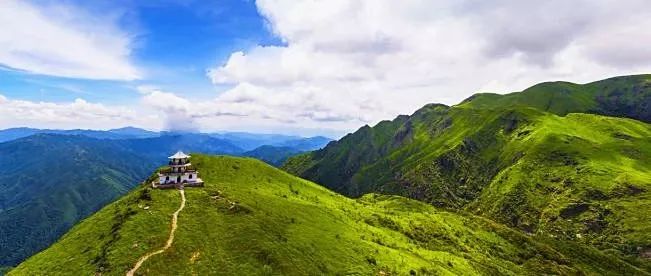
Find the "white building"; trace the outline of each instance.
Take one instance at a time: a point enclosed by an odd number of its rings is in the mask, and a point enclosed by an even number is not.
[[[175,186],[181,184],[184,186],[199,186],[203,185],[203,181],[198,176],[198,171],[193,168],[189,160],[191,156],[179,151],[168,158],[169,160],[169,167],[164,169],[159,172],[159,180],[158,187]]]

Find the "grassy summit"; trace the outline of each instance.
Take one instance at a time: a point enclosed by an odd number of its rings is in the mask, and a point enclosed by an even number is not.
[[[651,75],[634,75],[615,77],[586,84],[578,84],[567,82],[547,82],[538,84],[520,92],[503,95],[484,93],[477,94],[462,102],[460,106],[488,109],[500,109],[516,107],[530,107],[547,112],[559,115],[564,115],[570,113],[587,113],[630,118],[651,123]]]
[[[551,239],[533,238],[486,219],[442,211],[424,203],[394,196],[368,195],[356,200],[343,197],[313,183],[290,175],[256,160],[230,157],[194,155],[192,162],[198,167],[206,184],[204,188],[186,188],[187,205],[180,214],[173,244],[167,251],[146,261],[136,274],[161,275],[221,274],[225,275],[280,274],[288,275],[397,273],[402,274],[579,274],[645,274],[642,270],[619,260],[573,242],[559,243]],[[171,214],[179,208],[180,198],[177,190],[152,190],[143,185],[80,223],[50,248],[32,257],[11,271],[10,275],[62,274],[85,275],[100,272],[104,275],[123,275],[142,255],[162,247],[167,239]]]

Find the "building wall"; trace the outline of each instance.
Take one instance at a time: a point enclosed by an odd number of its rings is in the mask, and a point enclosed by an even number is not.
[[[198,176],[196,172],[191,172],[193,173],[184,173],[181,177],[181,183],[184,181],[191,182],[195,182]],[[176,182],[178,175],[170,175],[168,184],[176,183]],[[159,177],[159,183],[162,184],[166,184],[166,179],[167,175],[162,175],[160,176]],[[189,177],[192,176],[191,178]]]

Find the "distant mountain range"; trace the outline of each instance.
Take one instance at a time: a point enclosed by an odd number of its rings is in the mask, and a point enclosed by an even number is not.
[[[81,135],[93,138],[102,139],[127,139],[150,138],[162,136],[195,135],[203,135],[208,136],[229,142],[238,147],[243,151],[248,151],[264,145],[285,146],[295,146],[303,150],[307,150],[322,147],[333,139],[321,136],[307,137],[309,138],[291,135],[273,134],[266,134],[239,132],[205,133],[186,132],[166,131],[156,132],[133,127],[128,127],[106,130],[93,130],[75,129],[71,130],[41,129],[23,127],[0,130],[0,142],[4,142],[37,134]]]
[[[24,128],[16,128],[0,131],[0,138],[6,141],[0,144],[0,249],[0,266],[14,265],[53,242],[77,222],[125,193],[147,177],[155,167],[165,164],[168,156],[179,150],[191,153],[195,152],[244,156],[252,156],[277,165],[293,154],[320,148],[331,140],[322,137],[304,138],[292,136],[247,134],[241,133],[229,134],[226,140],[217,135],[190,133],[158,133],[135,128],[125,128],[106,131],[84,130],[44,130]],[[243,145],[260,147],[248,152],[239,146]],[[265,142],[272,142],[278,145],[257,145]],[[244,142],[237,141],[238,137],[242,137]]]
[[[279,165],[290,156],[297,153],[320,149],[333,139],[321,136],[305,137],[276,134],[263,134],[240,132],[208,133],[174,132],[166,131],[156,132],[133,127],[129,127],[107,130],[85,130],[81,129],[67,130],[41,129],[23,127],[0,130],[0,143],[38,134],[76,135],[99,139],[120,140],[130,140],[128,143],[137,148],[150,150],[149,154],[162,156],[172,151],[181,150],[208,153],[219,153],[255,157],[274,165]]]
[[[255,149],[244,153],[243,156],[251,157],[262,160],[270,164],[277,166],[281,165],[290,157],[298,154],[304,152],[296,148],[280,146],[261,146]]]
[[[83,136],[68,136],[48,134],[39,134],[0,144],[0,249],[1,265],[12,265],[45,248],[79,221],[130,190],[161,164],[158,160],[147,158],[117,144]]]
[[[71,135],[81,135],[93,138],[102,139],[127,139],[153,137],[160,136],[159,132],[153,132],[137,128],[129,127],[104,131],[100,130],[84,130],[80,129],[68,130],[40,129],[21,127],[23,128],[13,128],[2,130],[0,130],[0,142],[4,142],[13,140],[37,134],[48,134]]]

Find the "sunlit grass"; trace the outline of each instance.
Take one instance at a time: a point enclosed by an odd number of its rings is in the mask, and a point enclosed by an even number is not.
[[[151,275],[205,275],[210,274],[233,275],[331,275],[354,274],[363,275],[385,273],[428,275],[433,274],[560,274],[609,272],[614,273],[638,273],[635,268],[593,250],[571,243],[560,246],[550,245],[488,220],[470,215],[462,215],[439,210],[427,204],[395,196],[368,195],[356,200],[341,196],[311,182],[299,179],[254,159],[197,155],[192,158],[206,184],[205,188],[186,188],[187,206],[180,214],[175,241],[169,250],[148,260],[137,273]],[[12,275],[58,274],[85,275],[101,272],[105,275],[123,275],[140,256],[163,245],[169,231],[170,216],[180,202],[177,190],[150,190],[143,186],[80,223],[52,247],[29,259],[13,271]],[[577,260],[570,254],[581,250],[591,253],[589,258]]]

